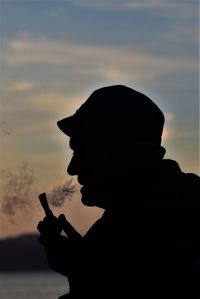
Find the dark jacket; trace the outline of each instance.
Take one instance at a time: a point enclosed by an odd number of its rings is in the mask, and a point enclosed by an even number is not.
[[[197,175],[183,173],[176,162],[171,160],[163,160],[159,165],[144,172],[137,173],[127,178],[114,193],[116,205],[105,211],[104,215],[98,220],[78,243],[72,244],[71,255],[72,266],[69,278],[71,294],[69,298],[151,298],[200,298],[200,248],[199,244],[200,210],[200,179]]]

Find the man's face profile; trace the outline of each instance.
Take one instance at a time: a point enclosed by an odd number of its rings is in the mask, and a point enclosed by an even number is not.
[[[84,186],[81,189],[83,203],[89,206],[95,206],[104,207],[108,205],[106,198],[114,196],[113,187],[116,189],[117,184],[120,183],[120,175],[124,180],[132,172],[144,166],[152,160],[156,160],[163,156],[164,152],[159,153],[160,149],[161,138],[164,122],[164,115],[154,102],[146,96],[128,87],[119,85],[101,88],[93,92],[82,106],[77,110],[75,114],[59,121],[58,126],[66,135],[70,137],[70,147],[75,152],[68,167],[68,173],[71,175],[77,175],[79,183]]]
[[[94,191],[97,179],[97,172],[101,170],[99,170],[97,165],[95,156],[98,154],[92,151],[92,145],[87,144],[87,142],[83,142],[83,138],[76,136],[71,136],[69,143],[70,147],[73,151],[73,155],[67,169],[68,174],[74,176],[76,175],[79,183],[81,186],[82,202],[87,205],[92,206],[96,204],[94,201],[97,197]]]
[[[102,201],[105,200],[105,193],[104,191],[110,183],[110,178],[114,176],[114,172],[116,172],[112,166],[112,162],[109,156],[109,152],[104,143],[103,147],[98,140],[96,142],[95,138],[85,137],[84,134],[79,134],[81,135],[71,136],[69,143],[70,148],[73,151],[73,155],[67,169],[68,174],[72,176],[77,176],[77,179],[80,185],[82,185],[81,189],[82,199],[83,204],[90,206],[97,206],[105,209],[105,203]]]

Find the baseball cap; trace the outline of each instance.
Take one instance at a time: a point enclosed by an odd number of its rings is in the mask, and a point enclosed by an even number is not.
[[[62,132],[71,137],[78,132],[80,133],[89,132],[92,134],[115,135],[121,135],[130,137],[137,141],[156,144],[160,144],[165,120],[162,112],[154,102],[147,96],[129,87],[122,85],[114,85],[105,87],[95,90],[73,115],[60,120],[56,123]]]

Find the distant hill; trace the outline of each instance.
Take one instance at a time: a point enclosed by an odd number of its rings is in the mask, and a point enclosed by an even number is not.
[[[0,272],[11,271],[46,271],[50,270],[47,261],[44,250],[37,240],[39,236],[36,234],[29,234],[25,235],[22,235],[15,238],[9,238],[0,240]]]

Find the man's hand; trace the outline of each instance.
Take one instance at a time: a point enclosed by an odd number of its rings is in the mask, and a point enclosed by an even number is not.
[[[41,221],[40,221],[37,228],[40,233],[39,242],[44,246],[46,253],[49,265],[51,269],[61,274],[69,277],[72,270],[77,262],[77,250],[80,250],[79,244],[76,243],[81,241],[82,237],[73,227],[66,219],[62,213],[58,218],[53,215],[47,216]],[[60,234],[62,230],[66,233],[67,237],[65,237]]]
[[[46,237],[54,237],[60,234],[62,230],[61,223],[61,221],[56,217],[52,214],[47,216],[43,219],[44,220],[39,222],[37,228],[41,235],[45,236]]]
[[[59,215],[58,219],[57,216],[56,218],[53,214],[49,216],[47,216],[43,219],[44,220],[39,222],[37,228],[41,235],[43,235],[49,237],[58,235],[61,233],[62,229],[70,240],[77,240],[82,238],[82,237],[67,220],[64,215],[64,214]]]

